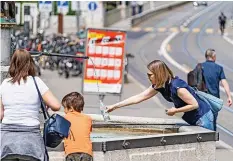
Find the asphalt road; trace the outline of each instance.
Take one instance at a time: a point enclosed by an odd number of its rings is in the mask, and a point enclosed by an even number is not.
[[[170,65],[170,64],[164,57],[159,54],[160,47],[162,43],[171,32],[147,32],[142,31],[138,32],[128,32],[127,51],[135,54],[136,57],[131,61],[129,70],[130,74],[142,84],[148,87],[150,84],[147,79],[146,73],[147,73],[146,65],[153,60],[158,59],[162,60],[169,65],[173,71],[175,75],[179,76],[181,78],[186,80],[186,75],[175,67]],[[172,10],[167,12],[162,13],[157,16],[155,16],[149,20],[144,22],[138,27],[143,28],[149,27],[158,28],[165,28],[168,30],[175,27],[178,27],[184,23],[188,18],[206,8],[202,6],[194,8],[191,3],[178,8]],[[170,107],[173,105],[165,101],[159,94],[159,98],[164,106]]]

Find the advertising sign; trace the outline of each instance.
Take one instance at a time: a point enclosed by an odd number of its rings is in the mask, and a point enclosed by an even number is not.
[[[82,89],[84,93],[96,93],[100,92],[101,93],[118,94],[120,95],[122,91],[123,82],[124,64],[125,50],[126,36],[126,32],[117,30],[101,29],[95,29],[91,28],[87,30],[86,46],[85,55],[89,57],[88,61],[86,61],[84,66],[83,83]]]

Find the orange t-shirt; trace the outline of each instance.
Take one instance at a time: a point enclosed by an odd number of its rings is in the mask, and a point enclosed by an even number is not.
[[[82,153],[86,153],[92,156],[93,156],[92,147],[92,143],[90,139],[90,134],[92,130],[92,118],[84,114],[77,112],[68,112],[65,117],[71,124],[70,130],[68,138],[65,138],[64,142],[65,154],[68,155],[72,153],[76,153],[78,152]]]

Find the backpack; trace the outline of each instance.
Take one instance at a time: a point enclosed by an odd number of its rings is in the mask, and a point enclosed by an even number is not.
[[[204,78],[203,74],[202,65],[201,63],[198,63],[194,70],[190,71],[187,76],[187,81],[189,86],[197,88],[200,92],[201,91],[207,92],[207,88],[206,87]]]

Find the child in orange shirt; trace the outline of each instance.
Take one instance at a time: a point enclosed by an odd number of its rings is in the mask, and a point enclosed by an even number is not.
[[[93,159],[92,147],[92,143],[90,139],[90,134],[92,130],[92,120],[90,117],[86,115],[81,113],[83,111],[84,105],[84,99],[82,95],[77,92],[73,92],[68,94],[62,99],[62,104],[64,107],[66,115],[65,116],[66,119],[71,122],[70,132],[68,138],[65,138],[64,143],[65,152],[66,156],[66,161],[92,161]]]

